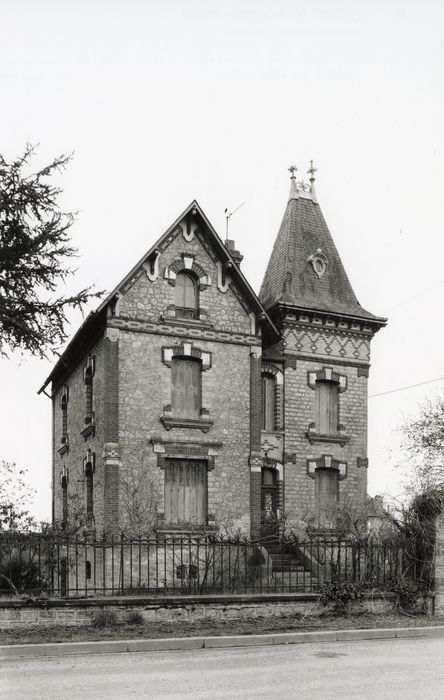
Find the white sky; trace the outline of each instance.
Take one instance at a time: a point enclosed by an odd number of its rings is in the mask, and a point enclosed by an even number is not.
[[[245,257],[241,267],[257,292],[286,203],[289,186],[288,166],[295,163],[303,174],[311,157],[316,162],[318,199],[360,303],[375,314],[389,316],[389,326],[373,339],[370,395],[443,375],[443,242],[444,4],[433,0],[375,0],[370,4],[349,0],[218,0],[166,0],[2,1],[0,7],[1,151],[8,159],[20,153],[27,141],[40,146],[36,166],[63,152],[75,151],[75,159],[60,181],[64,188],[63,207],[80,212],[71,237],[81,253],[76,277],[68,282],[70,293],[90,283],[109,291],[195,197],[222,236],[225,210],[247,202],[232,218],[230,233]],[[50,518],[50,400],[35,393],[51,370],[51,362],[15,356],[0,361],[0,456],[28,468],[33,485],[38,489],[35,511],[39,518]],[[370,400],[369,493],[399,491],[399,473],[390,466],[389,452],[397,438],[392,432],[405,415],[414,412],[419,401],[444,387],[442,382]],[[72,333],[82,321],[79,314],[73,316]]]

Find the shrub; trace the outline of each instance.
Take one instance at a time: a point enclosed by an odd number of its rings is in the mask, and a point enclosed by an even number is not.
[[[11,557],[2,561],[0,565],[0,588],[8,592],[25,592],[40,591],[44,582],[40,575],[38,565],[32,561],[24,561],[17,554]]]
[[[125,619],[126,623],[130,625],[143,625],[145,621],[144,620],[143,616],[139,611],[135,610],[131,611],[130,611],[126,614]]]
[[[389,590],[395,593],[397,597],[395,602],[395,606],[405,612],[412,614],[417,614],[422,613],[423,601],[418,604],[418,599],[422,598],[424,594],[417,582],[399,578],[393,580],[389,585]]]
[[[314,589],[319,595],[319,599],[322,604],[326,606],[330,603],[334,603],[334,611],[343,613],[344,612],[350,613],[353,605],[357,603],[361,603],[365,595],[364,589],[361,583],[352,583],[354,582],[344,583],[335,581],[333,582],[328,582],[318,585]]]
[[[118,620],[117,616],[115,612],[111,610],[104,609],[97,612],[95,616],[92,619],[92,626],[96,628],[105,628],[116,627],[118,624]]]

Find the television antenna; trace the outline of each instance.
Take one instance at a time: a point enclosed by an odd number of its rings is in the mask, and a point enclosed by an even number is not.
[[[231,212],[228,212],[228,208],[225,209],[226,225],[226,236],[225,240],[227,241],[228,240],[229,220],[233,214],[237,212],[246,202],[247,201],[244,201],[235,209]]]

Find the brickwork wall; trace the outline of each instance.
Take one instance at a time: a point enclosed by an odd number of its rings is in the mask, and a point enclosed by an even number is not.
[[[60,398],[63,392],[63,386],[59,387],[53,398],[54,406],[54,427],[53,450],[54,477],[53,490],[55,519],[60,521],[62,517],[61,476],[64,467],[68,474],[68,510],[72,510],[75,506],[76,494],[86,508],[86,490],[83,471],[83,462],[89,447],[96,455],[95,471],[93,476],[94,492],[93,498],[95,526],[98,531],[103,528],[103,505],[104,477],[102,465],[102,453],[104,441],[104,343],[102,338],[79,363],[64,384],[69,388],[69,397],[67,410],[69,447],[68,452],[60,456],[57,450],[60,446],[62,431],[62,413],[60,405]],[[85,427],[85,386],[83,376],[83,371],[89,355],[95,356],[95,371],[93,381],[93,409],[95,416],[95,433],[86,437],[81,436],[81,432]]]
[[[307,473],[307,459],[316,459],[328,454],[347,465],[347,477],[339,482],[339,494],[340,504],[353,503],[358,507],[365,503],[367,488],[367,470],[365,466],[358,466],[358,461],[367,458],[367,369],[369,342],[368,337],[361,339],[336,330],[336,341],[343,349],[338,360],[317,351],[324,346],[324,328],[307,329],[295,326],[284,331],[285,352],[290,356],[285,371],[285,453],[297,455],[295,462],[287,460],[285,466],[285,512],[291,518],[303,517],[308,512],[313,515],[315,506],[315,481]],[[344,446],[333,442],[315,442],[311,445],[306,436],[309,424],[315,422],[315,391],[307,383],[308,372],[319,371],[328,366],[347,379],[347,389],[339,394],[339,407],[338,422],[344,425],[344,435],[350,439]],[[358,372],[357,364],[365,347],[364,372]],[[305,345],[307,337],[310,337],[312,360],[307,357],[310,348]],[[334,332],[327,328],[329,339],[334,338]]]

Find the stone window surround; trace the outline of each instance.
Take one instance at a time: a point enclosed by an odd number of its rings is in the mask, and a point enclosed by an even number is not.
[[[322,457],[316,458],[311,457],[307,458],[307,475],[314,480],[316,469],[320,468],[327,469],[333,469],[339,472],[339,481],[346,479],[347,477],[347,462],[335,459],[332,455],[324,454]]]
[[[317,382],[335,382],[338,386],[338,394],[342,393],[347,390],[347,376],[334,371],[331,367],[324,367],[320,370],[314,371],[307,370],[307,384],[313,390],[315,390]],[[306,436],[311,444],[318,442],[336,443],[342,446],[342,447],[350,441],[350,436],[347,435],[345,426],[339,421],[340,411],[340,402],[338,399],[338,425],[336,434],[322,434],[316,432],[316,424],[313,422],[309,423]]]
[[[277,367],[270,362],[264,361],[261,366],[261,375],[268,375],[274,377],[275,383],[275,408],[274,431],[266,431],[262,429],[262,432],[283,432],[283,372],[281,368]]]
[[[193,359],[199,361],[201,365],[201,373],[211,368],[212,360],[212,353],[195,346],[192,341],[183,341],[179,344],[174,346],[162,347],[162,362],[171,369],[173,358]],[[183,428],[199,429],[203,432],[208,432],[213,424],[208,409],[201,406],[200,411],[200,418],[196,419],[186,418],[177,418],[172,415],[172,407],[170,403],[164,406],[163,414],[160,419],[166,429],[169,430],[174,427]]]
[[[153,450],[157,457],[157,467],[163,472],[165,468],[165,460],[170,458],[173,459],[185,459],[206,461],[207,466],[207,472],[214,470],[216,457],[220,455],[222,450],[223,442],[193,442],[182,440],[166,440],[160,437],[152,437],[149,442],[153,445]],[[184,530],[187,526],[168,525],[164,523],[164,515],[163,506],[159,507],[158,520],[158,528],[163,531],[170,530]],[[216,525],[214,514],[207,512],[207,529],[214,530]]]
[[[88,436],[95,434],[95,414],[92,408],[94,400],[93,384],[93,380],[95,372],[96,359],[94,355],[93,356],[89,355],[83,370],[83,378],[85,389],[85,401],[87,400],[86,393],[88,390],[87,385],[90,381],[92,394],[91,403],[91,415],[87,415],[87,410],[86,408],[84,421],[85,427],[80,432],[86,441]]]
[[[68,432],[64,433],[64,429],[63,426],[65,421],[67,421],[67,408],[69,399],[69,387],[66,385],[64,385],[62,391],[60,399],[60,405],[62,413],[62,433],[61,438],[60,445],[57,450],[61,456],[69,452],[69,439]],[[64,412],[66,412],[66,415],[64,417]]]
[[[192,273],[196,279],[196,285],[199,293],[205,290],[211,283],[211,276],[195,259],[195,255],[191,253],[181,253],[181,257],[174,260],[169,266],[165,267],[164,276],[170,286],[175,287],[177,275],[181,272],[185,272]],[[188,318],[177,315],[175,303],[168,305],[165,312],[162,316],[162,320],[174,323],[196,325],[200,327],[209,324],[208,312],[199,303],[197,311],[198,318]]]

